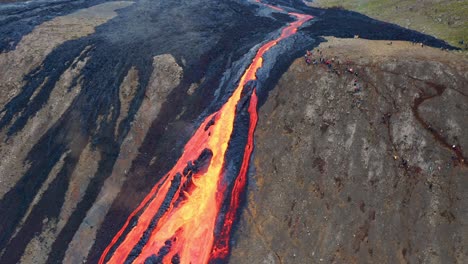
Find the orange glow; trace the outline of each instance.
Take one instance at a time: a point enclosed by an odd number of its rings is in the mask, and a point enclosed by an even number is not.
[[[207,117],[187,143],[181,156],[173,168],[156,184],[134,212],[132,212],[124,225],[104,251],[98,263],[104,263],[108,257],[108,263],[124,263],[135,249],[139,252],[131,258],[135,263],[144,263],[147,258],[153,255],[157,255],[163,263],[170,263],[174,256],[182,263],[207,263],[213,259],[228,257],[229,251],[229,241],[232,227],[240,201],[240,196],[245,188],[249,163],[253,149],[253,138],[257,120],[257,96],[254,88],[251,95],[248,110],[250,118],[248,137],[240,170],[231,191],[223,180],[226,152],[233,132],[236,113],[236,107],[241,97],[245,85],[252,80],[256,80],[256,71],[262,67],[263,55],[280,41],[294,34],[301,25],[313,17],[306,15],[289,13],[298,19],[283,29],[280,36],[276,39],[268,42],[260,47],[250,65],[241,78],[237,87],[226,103],[216,112]],[[212,156],[205,169],[193,173],[191,179],[182,173],[189,162],[196,161],[205,149],[211,150]],[[219,234],[215,234],[216,223],[223,203],[229,195],[231,201]],[[137,218],[136,222],[124,238],[123,236],[126,230],[130,228],[132,218]],[[113,248],[113,255],[107,256]],[[158,220],[151,223],[156,215]],[[214,124],[209,124],[213,118]],[[146,240],[141,239],[146,236]],[[117,244],[120,238],[121,242]]]
[[[240,195],[245,188],[246,184],[248,167],[253,149],[253,137],[258,118],[257,111],[257,104],[258,100],[254,89],[251,98],[250,104],[248,110],[250,114],[250,123],[248,135],[248,139],[244,154],[243,160],[239,174],[234,184],[231,196],[230,210],[227,213],[223,227],[219,239],[214,246],[212,252],[211,259],[221,259],[226,257],[229,253],[229,242],[232,226],[234,222],[236,212],[240,204]]]

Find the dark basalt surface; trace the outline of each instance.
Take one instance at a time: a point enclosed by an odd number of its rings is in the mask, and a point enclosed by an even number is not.
[[[21,131],[36,113],[46,105],[57,82],[77,57],[88,57],[88,62],[72,83],[82,82],[82,89],[64,114],[31,149],[25,162],[31,165],[26,172],[0,201],[0,263],[15,263],[19,261],[32,237],[42,230],[44,220],[57,218],[67,190],[69,179],[87,142],[92,142],[93,148],[102,153],[102,157],[83,198],[77,205],[65,226],[53,243],[47,263],[62,263],[68,245],[94,202],[116,161],[123,140],[131,128],[135,115],[142,103],[152,71],[153,56],[170,53],[183,68],[184,74],[180,85],[171,92],[145,139],[125,182],[102,226],[98,227],[96,240],[87,259],[91,263],[95,263],[106,245],[122,225],[132,210],[120,210],[121,203],[137,205],[155,183],[171,168],[194,129],[205,116],[220,107],[229,96],[260,44],[272,39],[290,19],[283,14],[259,16],[259,6],[246,1],[191,0],[165,1],[151,1],[141,0],[130,6],[117,11],[118,15],[106,23],[97,27],[95,33],[88,36],[68,41],[57,47],[46,57],[41,66],[24,76],[24,85],[21,92],[0,108],[0,131],[6,131],[4,141]],[[324,10],[306,7],[299,1],[267,1],[273,4],[280,4],[291,10],[315,15],[315,19],[307,23],[298,34],[280,43],[265,55],[265,65],[259,72],[257,88],[261,102],[265,101],[269,92],[287,67],[308,48],[312,48],[324,40],[320,36],[351,37],[355,35],[370,39],[406,40],[421,42],[435,47],[450,48],[446,43],[429,36],[393,25],[373,20],[357,13],[340,10]],[[0,4],[0,52],[13,51],[21,39],[41,23],[106,1],[95,0],[91,1],[35,1],[24,3]],[[120,109],[119,88],[126,74],[133,66],[138,70],[139,83],[124,121],[117,124]],[[63,167],[21,226],[20,222],[59,159],[72,148],[73,154],[65,158]],[[237,172],[241,150],[231,149],[228,154],[232,157],[232,170]],[[184,133],[174,124],[178,118],[193,125]],[[201,83],[194,95],[188,98],[186,92],[192,83]],[[246,136],[238,136],[242,143]],[[110,116],[102,121],[99,116]],[[243,135],[244,129],[234,135]]]

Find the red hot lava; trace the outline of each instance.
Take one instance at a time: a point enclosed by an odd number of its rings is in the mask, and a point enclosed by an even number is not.
[[[240,170],[231,190],[223,179],[226,153],[234,127],[237,105],[241,98],[244,87],[249,81],[256,80],[256,72],[262,65],[264,53],[282,40],[294,34],[301,25],[312,18],[308,15],[288,13],[297,19],[282,30],[281,35],[276,39],[268,42],[261,47],[245,72],[233,94],[219,110],[205,119],[184,148],[184,152],[175,165],[155,186],[135,210],[130,215],[124,225],[111,241],[100,258],[99,263],[144,263],[148,258],[150,263],[208,263],[212,260],[226,258],[229,253],[229,241],[232,227],[240,202],[240,195],[246,186],[246,177],[253,146],[253,136],[257,121],[257,96],[254,88],[251,94],[248,110],[250,117],[248,137]],[[220,231],[215,232],[216,222],[219,216],[223,203],[228,198],[230,202]],[[274,9],[284,11],[275,6]]]

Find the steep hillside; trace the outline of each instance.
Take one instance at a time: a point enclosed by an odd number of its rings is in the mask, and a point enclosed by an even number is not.
[[[281,78],[260,111],[256,137],[255,166],[248,186],[248,204],[242,215],[232,258],[233,263],[464,263],[467,257],[467,237],[463,234],[467,227],[467,183],[468,119],[468,59],[432,48],[416,46],[406,42],[393,42],[330,38],[311,53],[314,59],[334,60],[330,69],[324,64],[307,66],[302,58],[295,61]],[[351,67],[357,75],[346,72]]]
[[[106,0],[37,0],[0,3],[0,211],[0,263],[184,263],[243,263],[264,260],[305,262],[326,259],[336,250],[350,261],[393,261],[398,258],[460,260],[464,241],[457,234],[465,225],[461,204],[466,200],[460,175],[466,175],[466,117],[466,59],[443,40],[346,10],[313,8],[298,0],[173,0],[110,1]],[[322,59],[319,63],[305,66],[304,51],[317,48],[310,59]],[[432,244],[417,243],[419,230]],[[323,227],[341,231],[339,235],[328,233]],[[335,40],[330,36],[351,39],[347,41]],[[415,222],[421,229],[411,229]],[[345,245],[336,249],[335,242]],[[373,42],[362,39],[385,40]]]

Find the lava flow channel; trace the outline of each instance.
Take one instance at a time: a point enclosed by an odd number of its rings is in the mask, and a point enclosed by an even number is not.
[[[220,109],[205,119],[184,148],[184,152],[175,165],[153,188],[134,211],[130,215],[124,225],[112,240],[101,256],[99,263],[208,263],[212,260],[225,259],[229,253],[229,240],[233,222],[240,203],[240,195],[246,186],[246,176],[253,147],[253,137],[257,119],[257,98],[255,87],[251,87],[256,79],[256,72],[262,65],[264,53],[281,40],[294,34],[301,25],[313,16],[294,13],[288,13],[297,19],[284,28],[278,38],[268,42],[259,48],[252,62],[242,76],[232,95]],[[234,128],[237,104],[250,94],[248,104],[249,124],[247,141],[240,170],[232,187],[223,179],[226,153]],[[224,201],[228,201],[226,215],[219,214]],[[216,231],[217,224],[221,227]],[[251,90],[246,92],[250,85]]]

